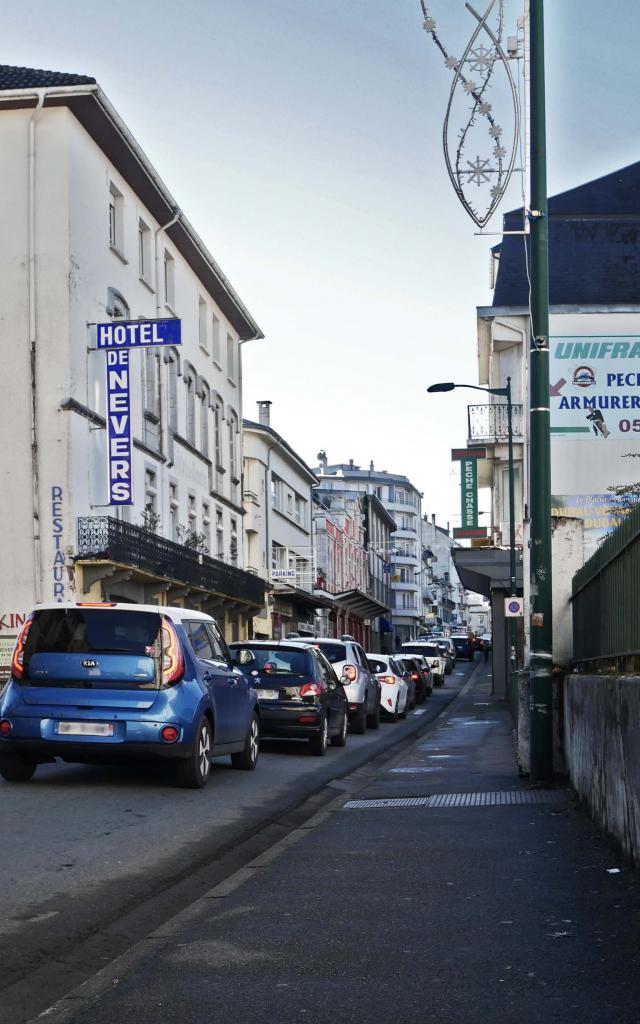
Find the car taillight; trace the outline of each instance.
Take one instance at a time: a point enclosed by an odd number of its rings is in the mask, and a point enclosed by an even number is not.
[[[300,688],[300,696],[305,697],[320,696],[325,688],[321,685],[323,684],[312,682],[303,684]]]
[[[17,680],[22,679],[24,668],[24,650],[30,628],[32,624],[32,620],[28,619],[23,625],[17,638],[12,658],[11,671],[13,678]]]
[[[10,721],[6,719],[2,719],[0,722],[0,735],[7,736],[11,732],[12,726]]]
[[[181,648],[175,628],[169,619],[163,617],[162,626],[162,688],[167,688],[176,682],[182,677],[184,670],[184,661]]]
[[[179,737],[179,730],[175,726],[167,725],[161,730],[160,735],[163,740],[168,743],[174,743]]]
[[[411,676],[412,680],[417,681],[419,681],[419,674],[415,673],[412,673]]]
[[[395,676],[391,675],[379,675],[378,677],[381,682],[386,684],[393,685],[396,681]]]
[[[343,670],[343,674],[350,682],[354,682],[357,678],[357,668],[352,665],[345,665]]]

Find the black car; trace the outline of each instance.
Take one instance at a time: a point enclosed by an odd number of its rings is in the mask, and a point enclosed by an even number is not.
[[[456,649],[456,654],[457,658],[465,659],[471,661],[474,659],[474,648],[473,641],[467,636],[459,635],[455,635],[450,639],[452,639]]]
[[[311,645],[295,641],[240,641],[230,644],[232,660],[250,681],[257,693],[261,736],[276,736],[308,739],[312,753],[321,756],[325,753],[329,739],[333,746],[345,746],[348,721],[348,702],[342,684],[328,661],[321,651]]]

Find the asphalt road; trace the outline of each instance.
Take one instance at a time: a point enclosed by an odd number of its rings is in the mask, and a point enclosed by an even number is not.
[[[305,743],[263,741],[256,773],[234,772],[227,757],[216,761],[208,787],[202,792],[177,789],[170,769],[164,766],[106,767],[55,764],[40,766],[33,781],[25,786],[0,783],[0,807],[3,825],[0,853],[0,880],[3,913],[0,919],[0,1024],[20,1024],[54,1001],[199,896],[296,827],[336,794],[330,784],[416,735],[447,706],[474,668],[463,662],[419,711],[398,724],[384,723],[378,731],[350,737],[345,749],[331,748],[323,759],[311,756]]]

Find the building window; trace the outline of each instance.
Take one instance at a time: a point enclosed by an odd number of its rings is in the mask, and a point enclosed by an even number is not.
[[[124,199],[122,194],[114,184],[110,182],[109,195],[109,244],[119,255],[124,256],[124,232],[123,209]]]
[[[143,443],[156,450],[160,450],[160,354],[148,349],[143,352]]]
[[[282,480],[272,472],[271,477],[271,501],[272,507],[278,509],[281,507],[282,486]]]
[[[195,434],[195,377],[192,370],[186,370],[184,377],[185,391],[186,433],[186,439],[191,445],[195,446],[196,435]]]
[[[214,437],[215,457],[216,469],[219,471],[223,469],[222,452],[222,422],[223,414],[222,403],[220,399],[216,398],[214,402],[213,414],[214,426]]]
[[[121,319],[128,320],[130,317],[130,308],[124,296],[115,288],[109,286],[107,294],[107,300],[106,313],[116,319]]]
[[[305,512],[304,509],[306,503],[304,499],[300,496],[296,494],[295,497],[295,509],[294,516],[296,523],[303,524]]]
[[[274,541],[272,541],[271,564],[273,570],[286,569],[289,567],[288,553],[286,548]]]
[[[151,285],[151,233],[149,227],[139,218],[138,225],[138,253],[139,277],[148,284]]]
[[[233,384],[236,380],[236,361],[235,357],[236,353],[236,344],[232,336],[227,332],[227,377]]]
[[[178,418],[178,365],[176,355],[172,352],[167,356],[168,392],[168,423],[169,427],[173,432],[177,432]]]
[[[221,366],[221,344],[220,340],[221,332],[221,328],[220,321],[216,315],[212,314],[211,322],[212,328],[212,357],[214,362]]]
[[[175,306],[175,261],[171,254],[165,248],[164,253],[164,292],[165,304],[173,310]]]
[[[179,506],[178,485],[174,482],[169,482],[169,512],[171,540],[175,542],[179,542]]]
[[[200,403],[200,452],[205,457],[209,458],[209,428],[210,390],[207,384],[203,382],[201,386]]]
[[[199,333],[199,343],[201,348],[208,353],[208,329],[207,306],[206,302],[201,295],[199,296],[198,309],[198,321],[199,325],[198,329]]]
[[[157,476],[155,470],[146,467],[145,472],[145,488],[144,505],[147,522],[145,522],[145,526],[150,529],[152,518],[154,521],[157,514]]]
[[[222,510],[217,508],[216,511],[216,557],[220,560],[224,560],[224,539],[223,518],[223,514]]]
[[[230,561],[232,565],[237,566],[238,560],[238,541],[237,520],[234,518],[230,518]]]
[[[207,554],[211,549],[211,529],[210,506],[208,502],[204,501],[202,503],[202,533],[204,540]]]
[[[189,492],[188,497],[188,532],[192,535],[197,533],[197,522],[196,501],[196,497],[193,492]]]
[[[238,418],[236,413],[232,411],[229,413],[228,428],[229,456],[229,470],[231,481],[231,497],[233,501],[237,500],[237,486],[239,482],[237,451]]]

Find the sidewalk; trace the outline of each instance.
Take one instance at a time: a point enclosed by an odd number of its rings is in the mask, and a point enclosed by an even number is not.
[[[199,901],[44,1017],[54,1024],[162,1024],[166,1022],[222,1024],[353,1022],[360,1024],[535,1024],[636,1024],[640,1018],[640,895],[636,879],[566,791],[532,791],[516,774],[508,709],[492,699],[487,668],[480,664],[463,692],[421,738],[360,791],[348,795]]]

